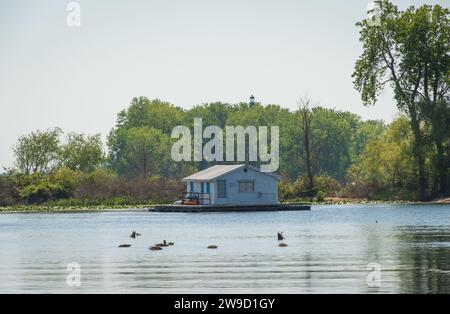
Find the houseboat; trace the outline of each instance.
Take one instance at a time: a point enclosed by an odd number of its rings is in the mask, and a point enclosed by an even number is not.
[[[186,183],[186,194],[181,200],[171,205],[160,205],[150,209],[150,211],[171,212],[200,212],[223,211],[267,211],[290,210],[309,210],[311,206],[302,204],[280,204],[278,198],[278,182],[280,178],[276,173],[261,172],[258,168],[245,164],[238,165],[216,165],[186,177],[182,181]]]

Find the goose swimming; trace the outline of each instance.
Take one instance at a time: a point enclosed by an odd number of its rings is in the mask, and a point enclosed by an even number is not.
[[[278,241],[281,241],[285,239],[284,235],[283,237],[283,232],[278,232],[277,235]]]

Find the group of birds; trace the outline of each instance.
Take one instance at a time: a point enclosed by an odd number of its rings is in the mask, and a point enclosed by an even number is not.
[[[175,242],[168,242],[165,240],[162,241],[164,242],[153,245],[155,246],[149,246],[149,250],[156,251],[162,250],[164,247],[173,246]],[[277,237],[278,241],[282,241],[285,240],[285,236],[284,238],[283,232],[277,232]],[[137,231],[133,230],[130,236],[130,237],[134,239],[137,237],[142,235]],[[131,247],[131,244],[122,244],[117,247],[121,248],[127,248]],[[280,242],[278,246],[281,247],[286,247],[288,246],[285,242]],[[216,249],[219,247],[216,245],[210,245],[206,248],[211,249]]]
[[[163,240],[163,242],[149,247],[149,250],[155,251],[158,250],[162,250],[163,247],[173,246],[174,244],[174,242],[168,242],[165,240]],[[138,231],[133,230],[130,236],[130,237],[134,239],[139,236],[141,236],[141,233],[137,232]],[[131,244],[122,244],[117,247],[121,248],[127,248],[131,247]]]
[[[175,244],[172,242],[166,242],[166,240],[163,240],[163,242],[155,245],[156,246],[150,246],[149,249],[153,251],[158,250],[162,250],[163,247],[173,246]]]

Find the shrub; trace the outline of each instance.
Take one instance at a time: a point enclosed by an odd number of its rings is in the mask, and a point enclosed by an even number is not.
[[[325,199],[325,193],[322,191],[318,191],[317,194],[317,198],[316,198],[318,202],[323,202]]]
[[[64,194],[64,197],[71,197],[76,189],[80,184],[81,178],[81,174],[68,168],[61,168],[51,175],[48,179],[50,182],[60,186],[62,190],[62,194]]]
[[[326,173],[323,173],[318,176],[314,176],[314,186],[316,191],[321,192],[325,195],[326,194],[335,194],[341,190],[341,187],[338,181],[333,178]]]
[[[0,175],[0,206],[9,206],[16,203],[19,197],[15,189],[14,188],[14,184],[12,180],[8,176],[4,176]]]
[[[280,181],[278,187],[278,191],[279,197],[281,201],[285,201],[293,198],[293,193],[292,184],[288,181],[282,180],[284,181]]]
[[[59,198],[65,197],[63,189],[60,185],[47,182],[40,182],[42,183],[28,185],[19,191],[20,196],[24,199],[30,204],[35,204],[35,203],[39,204],[53,200]]]

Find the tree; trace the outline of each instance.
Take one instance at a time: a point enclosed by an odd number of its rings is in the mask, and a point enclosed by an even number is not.
[[[184,112],[181,108],[176,107],[169,103],[161,101],[157,99],[151,100],[145,97],[133,98],[129,107],[118,114],[116,127],[112,129],[108,137],[108,164],[110,168],[120,175],[131,177],[141,177],[151,175],[171,175],[175,173],[174,164],[170,157],[170,137],[172,129],[176,126],[182,124]],[[182,173],[182,169],[178,169],[178,174]]]
[[[363,152],[349,171],[348,181],[349,181],[352,189],[360,195],[371,196],[378,193],[390,193],[390,195],[401,190],[408,190],[410,183],[413,179],[413,169],[412,148],[413,138],[408,119],[404,116],[400,116],[391,123],[381,137],[375,138],[368,142]]]
[[[131,101],[131,105],[125,110],[119,113],[117,123],[117,128],[135,128],[142,127],[158,129],[164,133],[170,135],[173,128],[181,123],[184,114],[182,109],[175,106],[167,102],[164,102],[158,99],[150,100],[146,97],[136,97]]]
[[[91,172],[99,167],[104,162],[104,156],[100,134],[91,136],[75,133],[69,133],[67,136],[66,141],[62,146],[60,150],[60,162],[61,166],[66,167],[74,171]]]
[[[445,138],[449,136],[448,128],[450,117],[449,97],[450,81],[450,11],[438,5],[433,7],[425,5],[417,9],[409,8],[403,15],[401,21],[406,27],[402,27],[401,38],[405,44],[403,50],[405,55],[404,62],[410,65],[415,65],[420,69],[419,73],[423,78],[420,83],[422,87],[418,89],[417,102],[420,115],[424,121],[431,125],[431,138],[436,147],[437,155],[437,171],[439,178],[439,193],[444,196],[446,189],[448,166],[445,155],[443,145]]]
[[[398,109],[408,115],[414,138],[413,153],[417,164],[419,195],[420,199],[424,199],[427,185],[426,181],[424,149],[424,140],[421,128],[421,122],[426,120],[434,113],[438,103],[448,96],[449,84],[449,11],[437,5],[433,7],[425,5],[417,9],[412,7],[403,12],[387,0],[375,0],[379,10],[380,24],[374,26],[366,20],[356,23],[360,30],[360,40],[363,44],[363,53],[356,62],[355,69],[353,75],[355,88],[360,92],[364,105],[370,105],[375,103],[381,91],[389,84],[393,89]]]
[[[14,148],[15,162],[20,171],[26,174],[47,173],[53,170],[56,164],[58,159],[60,136],[62,132],[59,128],[49,130],[32,132],[28,135],[20,137],[17,144]]]
[[[8,174],[4,173],[6,174],[0,174],[0,206],[7,206],[11,205],[15,203],[19,197],[18,197],[16,189],[14,187],[14,183],[13,181]]]
[[[170,159],[170,138],[159,130],[151,128],[132,128],[130,129],[121,129],[114,133],[109,139],[110,151],[110,160],[112,167],[118,174],[129,177],[147,177],[151,175],[168,175],[173,165]]]
[[[356,160],[359,155],[363,152],[367,144],[368,143],[379,138],[385,130],[385,126],[383,122],[378,120],[369,120],[367,121],[359,122],[356,128],[353,136],[352,161]]]
[[[306,97],[299,100],[299,114],[301,118],[301,128],[303,133],[304,149],[304,157],[306,165],[306,170],[308,181],[308,189],[311,197],[314,193],[314,175],[312,165],[312,156],[311,133],[311,123],[314,117],[313,113],[310,109],[310,99]]]
[[[351,163],[352,137],[354,131],[352,127],[354,117],[336,110],[319,107],[313,108],[314,118],[311,123],[312,125],[312,140],[314,143],[314,151],[316,167],[316,173],[325,172],[334,178],[340,180],[344,178]]]

